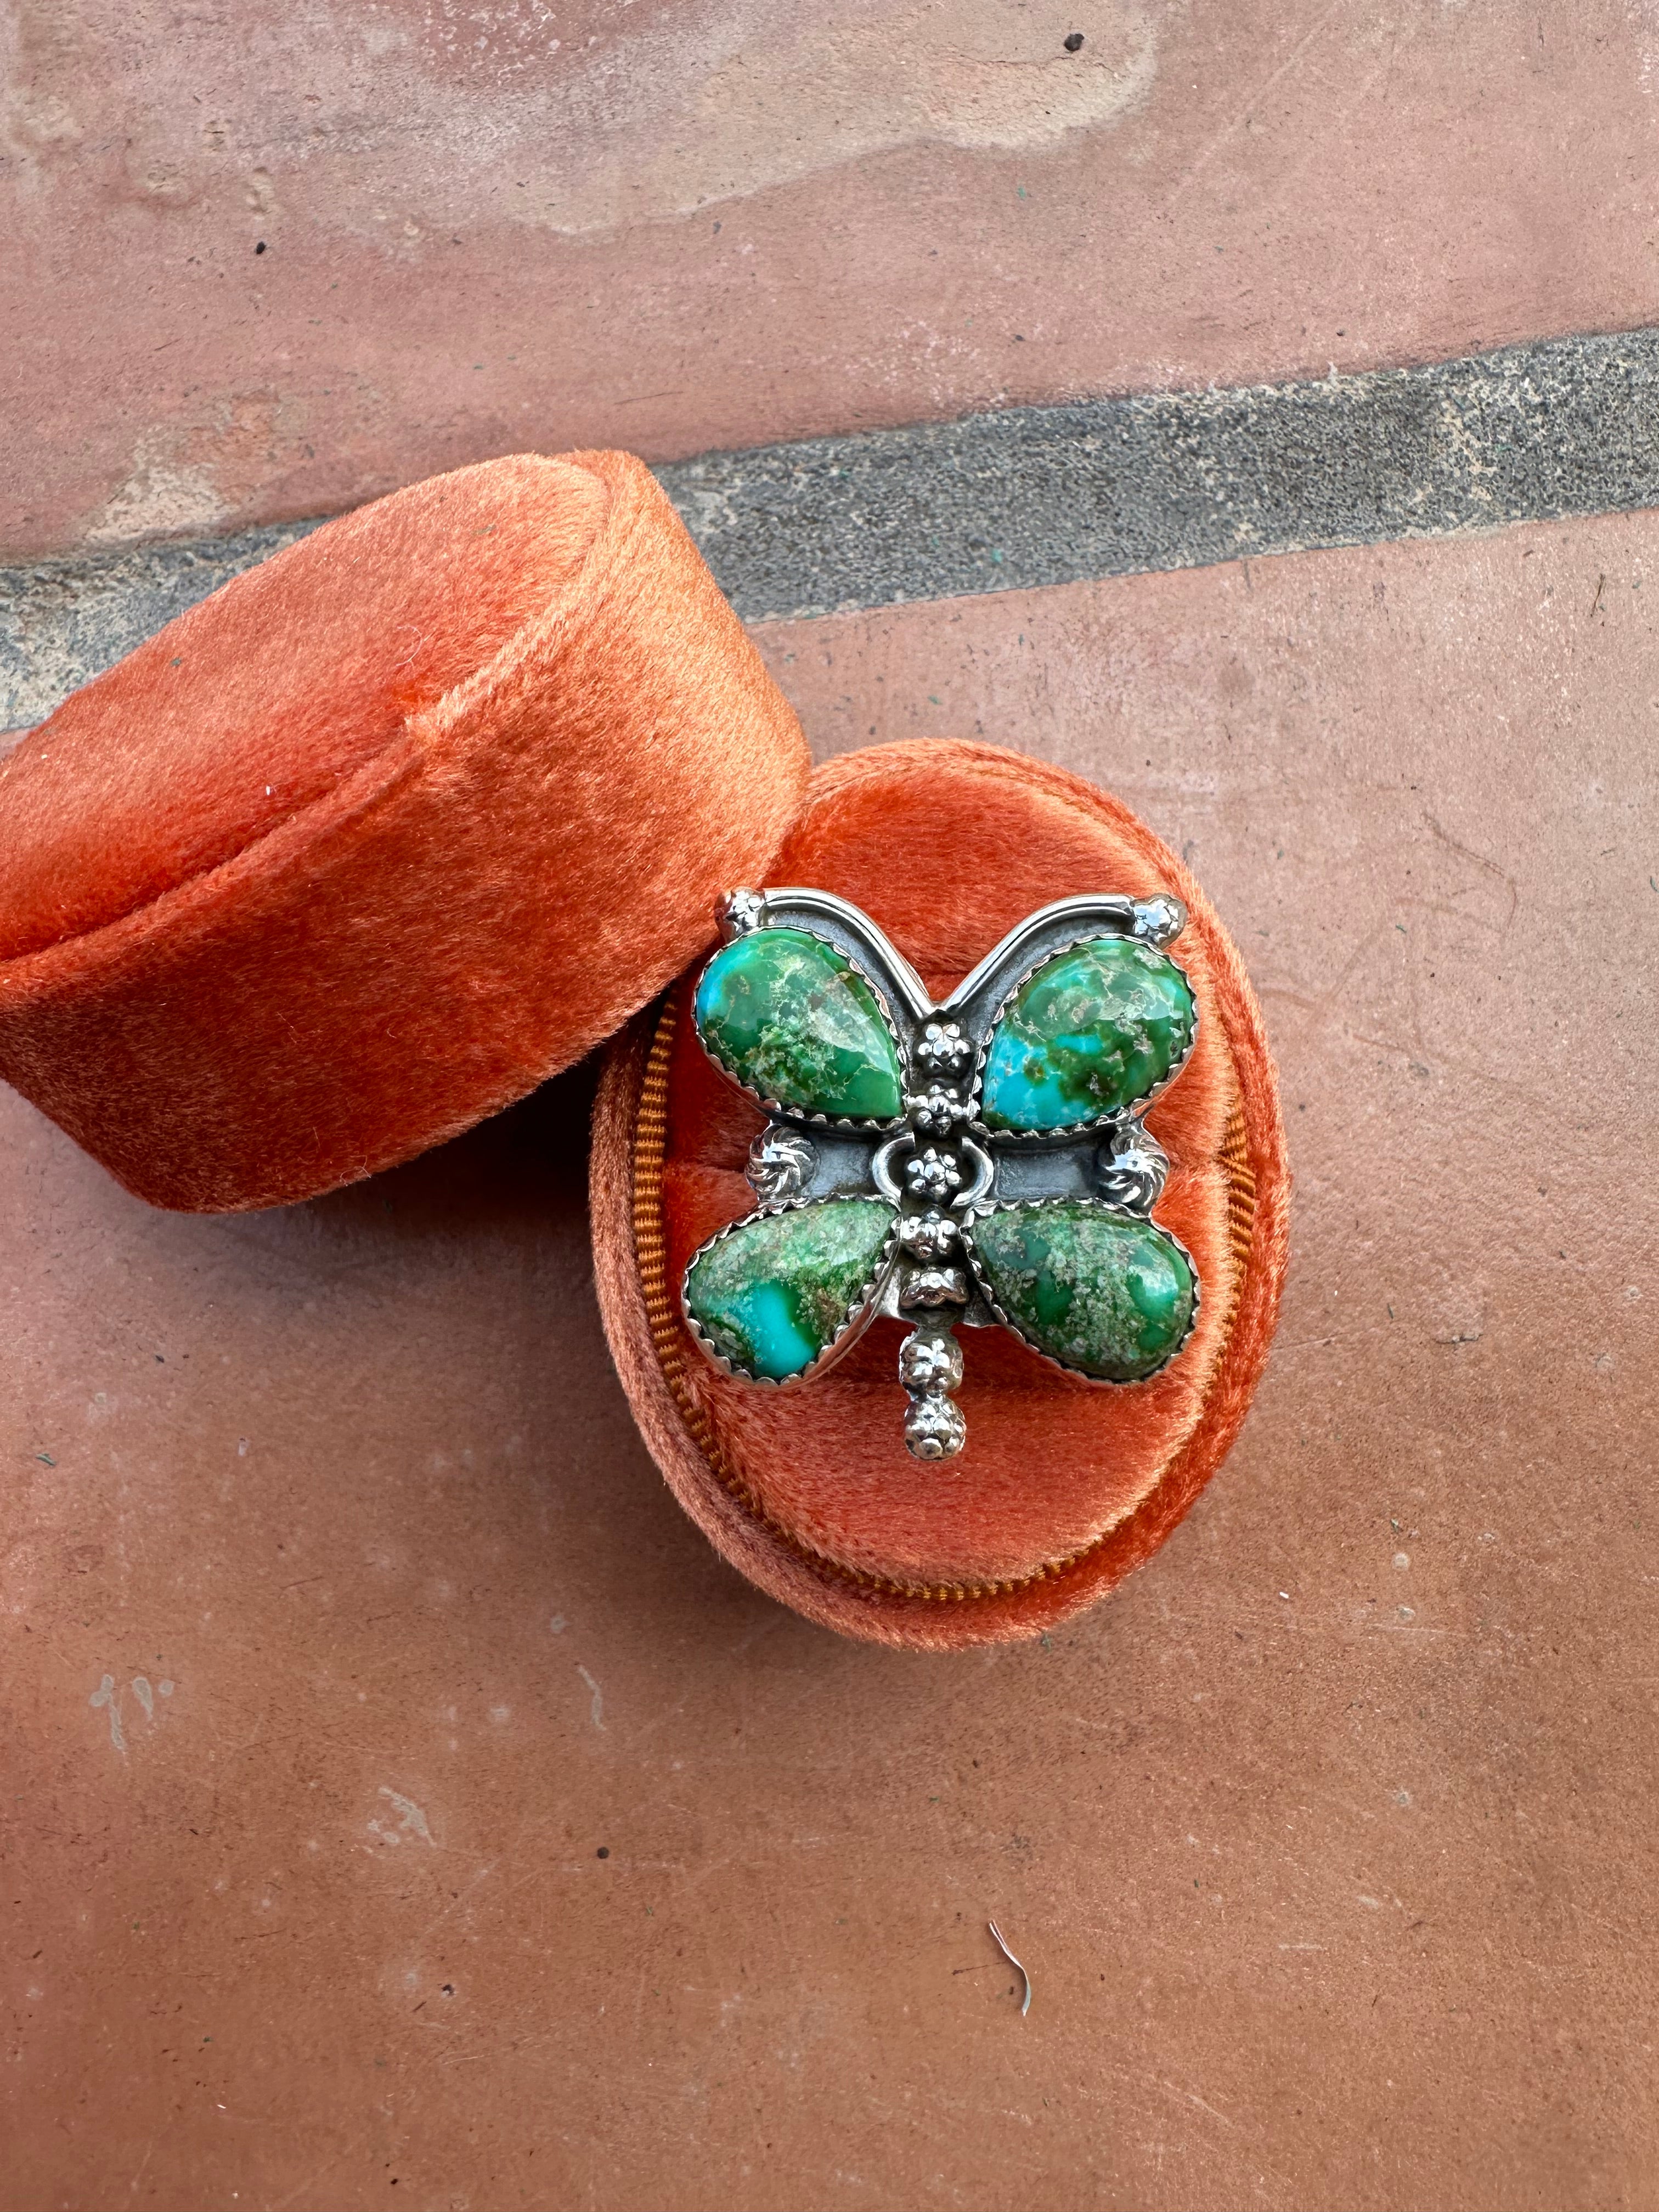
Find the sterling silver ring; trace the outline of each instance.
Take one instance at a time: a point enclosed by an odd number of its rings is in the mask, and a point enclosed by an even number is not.
[[[1065,1372],[1117,1387],[1146,1382],[1178,1355],[1197,1322],[1201,1287],[1191,1254],[1153,1215],[1170,1163],[1142,1116],[1191,1058],[1200,1011],[1185,969],[1167,951],[1186,926],[1186,908],[1173,896],[1070,897],[1021,921],[940,1004],[867,915],[837,896],[809,888],[732,892],[720,908],[722,943],[697,978],[693,1015],[702,1048],[768,1116],[749,1153],[748,1176],[758,1208],[704,1242],[686,1267],[681,1303],[690,1335],[720,1372],[768,1389],[794,1389],[828,1370],[881,1314],[911,1324],[898,1356],[908,1450],[926,1461],[961,1453],[968,1431],[955,1396],[964,1370],[955,1328],[1001,1326]]]

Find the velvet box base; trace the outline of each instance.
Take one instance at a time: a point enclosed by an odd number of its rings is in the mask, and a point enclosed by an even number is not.
[[[1158,1215],[1196,1258],[1205,1299],[1194,1335],[1167,1370],[1146,1383],[1112,1389],[1061,1375],[1001,1329],[963,1331],[967,1449],[948,1463],[916,1462],[903,1447],[896,1357],[902,1326],[880,1320],[829,1374],[782,1396],[715,1373],[685,1332],[678,1293],[686,1261],[705,1237],[754,1206],[743,1168],[761,1116],[709,1065],[692,1032],[685,979],[612,1045],[596,1106],[592,1201],[597,1280],[611,1348],[642,1431],[679,1502],[729,1560],[773,1595],[843,1634],[935,1650],[1032,1636],[1092,1602],[1165,1540],[1224,1455],[1249,1407],[1273,1334],[1285,1255],[1288,1180],[1276,1085],[1258,1008],[1235,946],[1185,867],[1122,806],[1071,775],[991,747],[930,741],[847,755],[820,769],[767,879],[836,891],[870,913],[940,997],[1022,916],[1054,899],[1085,892],[1176,893],[1191,915],[1178,951],[1200,1004],[1200,1038],[1188,1067],[1146,1116],[1172,1161]]]

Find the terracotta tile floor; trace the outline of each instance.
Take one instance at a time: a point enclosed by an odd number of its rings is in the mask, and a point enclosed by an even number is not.
[[[583,1194],[587,1068],[427,1160],[307,1208],[221,1221],[148,1212],[9,1091],[0,1093],[0,1845],[8,1877],[0,2191],[4,2212],[275,2212],[1088,2208],[1634,2212],[1659,2198],[1653,2064],[1656,1216],[1659,517],[1648,514],[773,625],[762,642],[821,752],[913,734],[978,735],[1061,761],[1117,790],[1195,866],[1248,954],[1281,1057],[1299,1200],[1282,1341],[1239,1448],[1183,1528],[1110,1602],[1048,1644],[941,1661],[841,1644],[758,1596],[718,1563],[668,1500],[609,1367],[591,1292]],[[179,14],[19,0],[3,110],[9,413],[0,562],[316,514],[489,452],[619,442],[655,458],[1088,394],[1305,376],[1655,322],[1651,12],[1623,4],[1030,0],[649,0],[387,10],[364,0]],[[984,1929],[994,1917],[1033,1972],[1028,2020]]]
[[[0,559],[324,512],[493,452],[620,443],[655,459],[1081,394],[1244,383],[1453,356],[1553,332],[1624,328],[1659,319],[1654,255],[1655,17],[1629,0],[1393,0],[1381,8],[1299,0],[453,0],[418,9],[338,0],[296,17],[289,0],[157,15],[117,0],[17,0],[9,70],[0,295],[7,338],[7,467],[0,482]]]

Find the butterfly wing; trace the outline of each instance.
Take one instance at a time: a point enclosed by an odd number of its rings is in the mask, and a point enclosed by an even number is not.
[[[1048,952],[1014,984],[997,1012],[987,1039],[978,1076],[978,1116],[988,1131],[1024,1137],[1057,1136],[1109,1121],[1146,1103],[1177,1073],[1190,1054],[1198,1021],[1196,1002],[1184,970],[1165,952],[1128,934],[1101,933]]]
[[[812,1121],[871,1127],[890,1126],[904,1109],[902,1048],[888,1002],[847,945],[799,924],[768,924],[743,933],[713,955],[699,980],[693,1006],[698,1037],[716,1064],[769,1109]]]
[[[1063,1199],[1000,1205],[978,1215],[969,1235],[970,1256],[981,1288],[999,1321],[1048,1358],[1072,1371],[1101,1382],[1127,1382],[1144,1381],[1167,1365],[1189,1338],[1199,1310],[1200,1286],[1196,1269],[1184,1247],[1163,1227],[1089,1199]]]
[[[717,1364],[750,1380],[786,1385],[821,1370],[849,1346],[871,1317],[896,1249],[897,1210],[880,1197],[841,1196],[752,1214],[723,1229],[701,1246],[688,1265],[682,1292],[683,1308],[694,1338]]]

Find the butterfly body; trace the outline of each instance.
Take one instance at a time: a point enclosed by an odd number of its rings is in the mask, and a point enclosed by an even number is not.
[[[1169,1162],[1139,1117],[1191,1054],[1198,1009],[1182,969],[1163,950],[1185,923],[1179,901],[1103,896],[1060,901],[1021,922],[940,1006],[866,915],[829,893],[792,888],[732,895],[722,914],[726,942],[699,977],[693,1012],[705,1050],[769,1116],[749,1162],[759,1210],[708,1239],[687,1266],[682,1304],[693,1338],[722,1370],[769,1387],[791,1388],[824,1370],[879,1313],[912,1324],[900,1361],[908,1448],[921,1458],[948,1458],[962,1449],[966,1426],[952,1397],[963,1371],[955,1328],[1005,1326],[1066,1371],[1109,1383],[1142,1381],[1176,1355],[1194,1325],[1200,1289],[1190,1255],[1151,1217]]]

